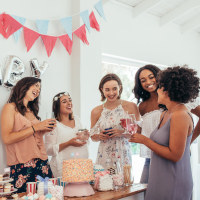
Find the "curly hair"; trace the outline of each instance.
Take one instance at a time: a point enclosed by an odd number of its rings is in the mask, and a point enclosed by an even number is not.
[[[135,79],[135,85],[132,91],[134,94],[139,104],[142,98],[142,102],[145,101],[150,98],[150,93],[148,91],[144,90],[141,84],[141,82],[139,78],[141,72],[146,69],[151,71],[154,74],[155,78],[156,78],[158,74],[161,70],[157,67],[154,65],[146,65],[142,67],[136,72]]]
[[[69,93],[67,92],[61,92],[57,94],[56,94],[53,99],[52,111],[53,111],[55,119],[59,121],[61,121],[60,112],[60,98],[65,95],[67,95],[71,98]],[[69,120],[73,120],[74,119],[73,114],[74,113],[70,113],[69,116]]]
[[[101,101],[104,101],[106,99],[102,90],[105,83],[109,81],[113,80],[117,81],[118,85],[121,86],[120,91],[119,89],[119,94],[118,99],[120,99],[122,91],[123,91],[123,88],[121,80],[117,75],[113,73],[110,73],[106,75],[101,79],[99,86],[99,90],[101,94]]]
[[[26,93],[32,85],[33,85],[39,82],[41,83],[41,79],[33,77],[25,77],[18,81],[17,83],[12,89],[10,96],[8,100],[8,103],[15,103],[16,107],[16,110],[22,114],[24,116],[27,110],[23,103],[23,98],[25,97]],[[29,101],[27,106],[34,114],[36,118],[40,120],[40,117],[38,116],[39,108],[39,95],[38,97],[33,100],[34,101]]]
[[[199,79],[197,76],[197,72],[194,70],[187,67],[187,65],[183,65],[185,66],[180,67],[182,66],[169,67],[165,70],[159,72],[158,76],[158,80],[159,88],[160,88],[164,87],[164,91],[167,91],[169,97],[171,101],[175,101],[181,103],[189,103],[187,102],[192,101],[199,96],[199,91],[200,87],[199,83]]]

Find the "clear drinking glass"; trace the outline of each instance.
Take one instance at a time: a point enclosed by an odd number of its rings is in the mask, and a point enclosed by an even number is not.
[[[46,112],[46,119],[50,119],[54,118],[53,112]],[[48,134],[53,135],[52,131]],[[50,124],[53,125],[54,125],[54,123]]]
[[[130,165],[124,165],[123,168],[124,182],[124,184],[125,186],[129,186],[133,184],[133,179],[134,181],[132,170],[132,166]]]
[[[89,138],[89,133],[87,129],[79,129],[77,135],[79,140],[83,142],[87,142],[87,141]]]

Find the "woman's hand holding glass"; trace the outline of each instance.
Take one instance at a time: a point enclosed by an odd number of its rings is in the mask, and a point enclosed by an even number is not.
[[[118,128],[112,128],[114,129],[107,130],[107,134],[109,135],[109,138],[119,137],[123,136],[124,130],[116,129]]]
[[[99,141],[105,141],[109,139],[109,137],[106,133],[105,135],[105,130],[101,130],[99,127],[97,130],[96,137],[97,137]]]
[[[38,123],[33,125],[35,131],[42,131],[49,132],[53,130],[56,126],[56,120],[54,119],[47,119],[45,120],[44,120]]]
[[[145,136],[139,133],[134,133],[136,134],[132,134],[130,139],[129,142],[139,143],[142,144],[146,144],[146,141],[150,138],[148,138]]]
[[[86,144],[86,142],[84,141],[82,141],[78,138],[80,137],[76,137],[72,138],[72,139],[68,141],[69,145],[69,146],[80,147]]]

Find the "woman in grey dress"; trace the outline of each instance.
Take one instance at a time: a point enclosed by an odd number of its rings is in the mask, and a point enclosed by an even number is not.
[[[192,137],[193,127],[193,122],[190,113],[184,104],[196,98],[199,92],[199,78],[196,76],[197,72],[184,66],[185,67],[177,67],[169,68],[159,73],[158,82],[159,86],[158,93],[158,103],[165,105],[167,109],[161,116],[161,120],[159,125],[151,135],[150,139],[140,134],[133,134],[130,140],[130,142],[140,143],[145,145],[153,151],[151,161],[149,180],[145,200],[190,200],[191,198],[193,185],[190,161],[190,142]]]

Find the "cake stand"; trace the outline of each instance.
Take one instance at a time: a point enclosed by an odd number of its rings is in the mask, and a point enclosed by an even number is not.
[[[14,188],[14,190],[13,191],[5,192],[0,192],[0,197],[5,196],[17,191],[18,190]],[[0,181],[0,185],[4,185],[5,184],[13,181],[12,177],[11,179],[10,177],[9,179],[4,181]]]
[[[93,195],[95,193],[91,185],[87,182],[70,182],[72,183],[67,183],[64,189],[64,196],[73,197],[80,197]]]

